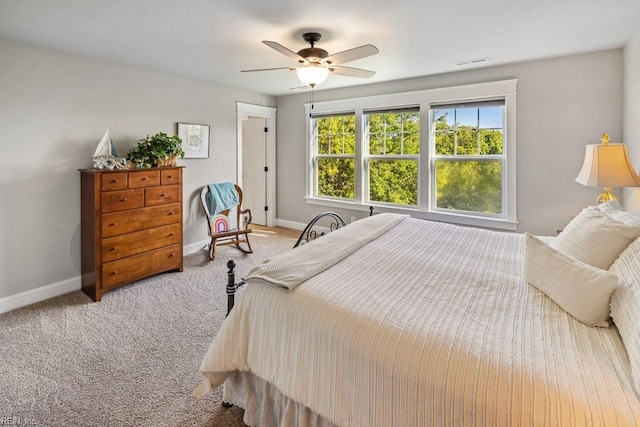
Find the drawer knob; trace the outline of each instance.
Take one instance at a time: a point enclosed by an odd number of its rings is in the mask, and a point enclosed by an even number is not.
[[[110,182],[115,183],[119,182],[118,181],[117,179],[114,179]]]
[[[146,177],[142,177],[142,181],[145,181],[149,178]]]
[[[112,223],[111,222],[110,226],[116,226],[119,224],[116,222]]]
[[[122,200],[121,198],[121,202],[128,202],[128,199],[127,198],[123,198]]]
[[[160,194],[160,197],[166,197],[166,195],[167,194],[164,193]]]
[[[174,236],[174,233],[170,233],[169,236],[170,237]]]
[[[170,255],[169,253],[169,258],[174,257],[174,255],[172,252]]]
[[[175,213],[173,212],[172,211],[168,213],[168,215],[172,215]]]
[[[116,275],[119,273],[117,271],[113,271],[109,274],[111,275],[114,276],[112,275]]]
[[[113,246],[115,247],[110,248],[110,251],[114,251],[118,249],[118,247]]]

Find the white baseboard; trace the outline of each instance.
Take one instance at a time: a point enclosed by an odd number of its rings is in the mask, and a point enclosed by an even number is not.
[[[75,277],[22,292],[6,297],[0,298],[0,313],[5,313],[12,310],[35,303],[67,293],[81,289],[81,276]]]
[[[280,219],[276,219],[276,224],[277,226],[296,230],[302,230],[306,227],[307,223],[300,223],[292,221]]]

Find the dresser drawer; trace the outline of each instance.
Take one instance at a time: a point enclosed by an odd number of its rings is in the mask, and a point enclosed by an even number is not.
[[[115,172],[113,173],[105,173],[101,175],[101,187],[102,191],[123,190],[127,188],[127,172]]]
[[[126,233],[143,230],[170,224],[181,222],[181,203],[170,204],[131,210],[132,211],[110,213],[102,215],[101,226],[101,237],[104,238]]]
[[[172,169],[170,170],[161,170],[161,185],[181,184],[181,169]]]
[[[160,171],[156,170],[150,170],[148,171],[137,171],[129,173],[129,177],[128,188],[141,188],[160,185]]]
[[[146,189],[145,198],[145,206],[152,206],[170,203],[180,202],[180,195],[181,197],[180,187],[177,185],[168,185],[166,186],[154,187]]]
[[[120,235],[108,238],[102,240],[102,262],[109,262],[118,259],[181,242],[181,224],[176,223],[168,226],[164,226],[136,232]]]
[[[180,244],[170,246],[110,262],[102,264],[102,291],[104,292],[124,284],[152,275],[175,269],[179,269],[182,262],[182,252]]]
[[[103,213],[119,211],[144,207],[144,189],[136,189],[134,190],[128,190],[105,192],[101,193],[101,212]]]

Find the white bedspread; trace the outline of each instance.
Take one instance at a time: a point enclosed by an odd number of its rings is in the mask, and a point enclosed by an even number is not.
[[[439,425],[508,426],[629,426],[640,425],[640,403],[631,386],[629,362],[616,328],[590,328],[575,320],[541,292],[525,283],[521,277],[522,235],[494,232],[408,218],[327,270],[313,276],[289,293],[273,286],[249,283],[202,361],[201,371],[206,378],[203,390],[221,384],[232,371],[250,372],[275,385],[281,392],[339,426],[416,426]],[[348,226],[333,233],[349,233]]]
[[[291,290],[310,278],[339,262],[370,241],[378,237],[409,216],[389,213],[383,213],[348,224],[348,232],[333,233],[327,234],[310,245],[306,244],[301,246],[295,250],[288,251],[264,262],[255,267],[242,278],[246,281],[252,283],[263,283]]]

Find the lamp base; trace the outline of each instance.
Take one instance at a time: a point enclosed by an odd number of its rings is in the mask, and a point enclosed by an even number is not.
[[[604,191],[598,196],[597,203],[599,204],[608,202],[613,200],[617,200],[616,196],[612,193],[610,187],[604,187]]]

